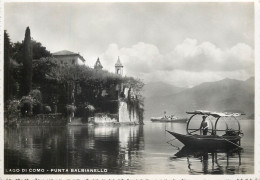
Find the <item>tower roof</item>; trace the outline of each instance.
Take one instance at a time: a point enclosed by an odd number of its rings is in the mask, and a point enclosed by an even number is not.
[[[121,63],[118,55],[118,59],[115,65],[115,67],[123,67],[122,63]]]
[[[52,53],[53,56],[55,57],[70,56],[78,56],[83,62],[86,61],[79,53],[75,53],[67,50],[64,50],[60,51]]]
[[[53,55],[78,55],[78,53],[76,53],[66,50],[61,50],[63,51],[54,52]]]
[[[103,67],[100,61],[99,56],[94,66],[94,69],[102,69]]]

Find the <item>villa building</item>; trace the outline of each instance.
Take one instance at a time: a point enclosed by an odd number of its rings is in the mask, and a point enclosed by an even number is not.
[[[63,51],[59,51],[52,54],[55,58],[61,61],[61,63],[65,64],[80,65],[84,65],[86,61],[79,53],[75,53],[67,50],[61,50]]]

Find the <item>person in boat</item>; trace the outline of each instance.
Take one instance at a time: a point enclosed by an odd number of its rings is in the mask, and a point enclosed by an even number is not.
[[[200,128],[203,133],[203,135],[207,135],[208,131],[208,121],[206,120],[207,116],[202,116],[203,119],[201,123],[201,127]]]

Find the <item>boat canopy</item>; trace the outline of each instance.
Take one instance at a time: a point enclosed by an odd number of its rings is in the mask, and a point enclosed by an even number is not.
[[[202,115],[212,116],[216,118],[221,117],[237,117],[242,115],[246,115],[244,113],[240,113],[224,112],[212,112],[204,110],[195,110],[197,111],[190,112],[186,112],[187,114]]]
[[[238,125],[238,130],[234,130],[232,131],[240,132],[240,122],[235,118],[242,115],[246,115],[244,113],[240,113],[224,112],[214,112],[203,110],[196,110],[191,112],[187,112],[185,113],[193,115],[189,118],[186,128],[187,134],[191,134],[201,129],[193,129],[189,128],[189,125],[192,118],[197,115],[208,116],[214,116],[212,117],[216,118],[215,125],[213,125],[213,123],[210,119],[210,122],[212,127],[213,128],[208,130],[211,130],[211,135],[216,134],[217,131],[225,131],[229,129],[227,122],[225,121],[226,126],[226,130],[218,130],[217,125],[221,117],[233,117],[236,121]]]

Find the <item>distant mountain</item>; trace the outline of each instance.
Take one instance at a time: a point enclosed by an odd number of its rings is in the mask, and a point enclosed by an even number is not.
[[[183,91],[186,88],[178,87],[162,82],[152,82],[154,83],[149,83],[145,85],[143,89],[143,93],[144,97],[148,98],[149,97],[167,96],[170,95]]]
[[[154,103],[158,101],[160,102],[166,97],[170,95],[173,95],[182,91],[186,88],[178,87],[162,82],[152,82],[154,83],[149,83],[144,86],[143,91],[143,95],[145,98],[144,107],[145,105],[145,117],[150,117],[150,115],[153,111],[155,115],[163,115],[163,111],[162,108],[159,108],[156,106],[160,104]]]
[[[192,88],[186,89],[180,92],[171,94],[171,95],[152,97],[154,98],[147,98],[145,104],[145,117],[148,118],[152,116],[157,116],[162,115],[165,110],[169,114],[177,114],[184,115],[186,111],[190,111],[198,109],[202,109],[216,111],[224,111],[230,109],[242,111],[248,114],[248,115],[254,113],[254,78],[250,78],[245,81],[236,80],[227,78],[219,81],[213,82],[206,82]]]

